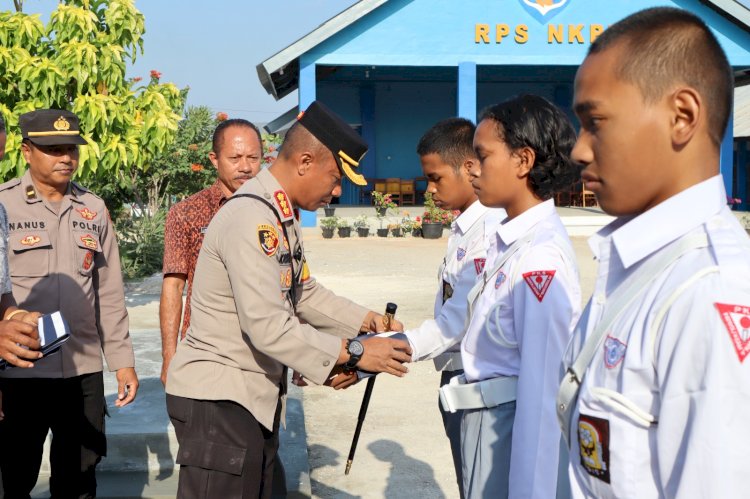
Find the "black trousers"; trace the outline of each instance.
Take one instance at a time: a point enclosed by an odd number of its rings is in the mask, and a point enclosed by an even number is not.
[[[105,404],[102,373],[98,372],[65,379],[0,379],[0,389],[3,395],[4,420],[0,424],[0,468],[6,499],[28,499],[37,480],[43,452],[43,447],[48,431],[52,431],[50,458],[51,471],[50,490],[52,498],[92,498],[96,496],[95,467],[106,453],[105,422]]]
[[[269,431],[258,422],[252,414],[243,407],[231,401],[222,400],[218,401],[196,400],[167,394],[167,409],[179,443],[177,462],[180,466],[177,497],[183,499],[235,499],[271,498],[274,465],[278,448],[278,430],[281,404],[277,407],[273,431]]]
[[[461,452],[461,427],[462,411],[458,411],[454,413],[447,412],[443,410],[442,405],[438,399],[438,404],[446,434],[449,439],[453,461],[461,499],[464,499],[463,488],[463,481]],[[460,375],[464,373],[463,369],[452,371],[442,371],[440,383],[441,387],[449,382],[452,377]]]

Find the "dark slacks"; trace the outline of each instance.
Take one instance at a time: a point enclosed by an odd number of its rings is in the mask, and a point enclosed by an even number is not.
[[[196,400],[167,394],[167,409],[179,443],[178,455],[176,460],[180,467],[177,497],[183,499],[226,499],[271,498],[274,465],[278,446],[278,428],[281,404],[277,408],[273,432],[261,425],[249,411],[234,402],[222,400],[218,401]]]
[[[461,427],[462,411],[458,411],[454,413],[444,411],[438,399],[438,405],[442,418],[446,434],[449,439],[451,451],[461,499],[464,499],[463,488],[462,462],[461,459]],[[464,373],[463,369],[451,371],[442,371],[440,383],[441,387],[449,382],[452,377],[460,375]]]
[[[0,389],[3,395],[4,420],[0,424],[0,441],[3,451],[0,455],[0,468],[6,499],[27,499],[37,480],[43,452],[43,444],[50,429],[52,433],[50,456],[51,475],[50,480],[50,493],[53,498],[92,498],[96,496],[95,467],[106,453],[106,440],[104,427],[105,405],[102,373],[98,372],[65,379],[0,379]]]

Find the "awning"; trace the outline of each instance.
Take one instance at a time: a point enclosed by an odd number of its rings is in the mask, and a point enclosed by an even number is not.
[[[265,125],[263,128],[267,133],[277,134],[278,133],[284,134],[294,123],[299,113],[299,106],[295,106]]]

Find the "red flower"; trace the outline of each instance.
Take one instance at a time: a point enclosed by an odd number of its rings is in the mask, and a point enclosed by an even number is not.
[[[416,217],[415,218],[416,222],[421,222],[421,218],[418,216]]]
[[[199,148],[200,147],[196,144],[191,144],[187,146],[188,149],[192,151],[197,151]]]
[[[135,83],[140,82],[142,79],[142,77],[135,77],[131,80]]]
[[[191,165],[191,170],[194,172],[198,172],[203,170],[203,165],[202,165],[198,163],[194,163],[192,164]]]
[[[224,121],[228,119],[228,114],[223,112],[217,112],[216,115],[216,120],[222,122],[220,121]]]
[[[157,80],[161,78],[162,74],[162,73],[156,70],[151,70],[150,73],[150,77]]]

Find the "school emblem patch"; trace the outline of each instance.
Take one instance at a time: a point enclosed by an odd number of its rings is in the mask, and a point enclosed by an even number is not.
[[[260,248],[267,256],[273,256],[276,252],[279,245],[279,241],[277,233],[275,229],[272,225],[264,224],[258,224],[257,231]]]
[[[623,359],[626,351],[627,345],[616,338],[609,336],[606,337],[604,344],[604,358],[605,366],[611,369],[617,366]]]
[[[30,235],[25,237],[20,240],[20,243],[27,246],[33,246],[37,244],[41,241],[41,238],[35,235]]]
[[[98,246],[98,242],[97,241],[94,237],[89,234],[80,237],[81,242],[83,243],[85,247],[94,250],[96,250]]]
[[[520,0],[521,3],[525,10],[540,22],[544,22],[558,14],[572,0]]]
[[[506,278],[506,276],[502,270],[500,270],[495,280],[495,289],[499,289],[500,286],[505,282]]]
[[[609,424],[608,420],[582,414],[580,414],[578,425],[578,436],[581,464],[588,474],[605,482],[610,484],[609,447]]]
[[[485,266],[486,260],[485,258],[475,258],[474,260],[474,264],[477,275],[478,275],[483,271]]]
[[[556,270],[543,270],[541,271],[535,271],[524,273],[523,277],[525,281],[540,303],[541,303],[554,277]]]
[[[282,214],[284,218],[288,218],[293,216],[293,212],[291,206],[285,193],[283,190],[279,190],[274,193],[274,199]]]
[[[87,271],[90,269],[93,263],[93,251],[89,251],[85,253],[84,259],[82,265],[83,269]]]
[[[84,220],[90,221],[94,219],[96,217],[97,213],[92,211],[86,207],[82,208],[84,209],[76,209],[76,210]]]
[[[741,305],[714,303],[726,328],[741,364],[750,353],[750,307]]]
[[[457,261],[461,262],[466,255],[466,251],[464,248],[460,248],[460,246],[457,250]]]

